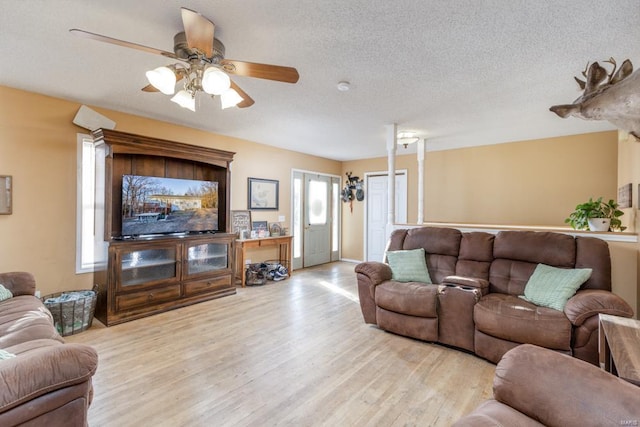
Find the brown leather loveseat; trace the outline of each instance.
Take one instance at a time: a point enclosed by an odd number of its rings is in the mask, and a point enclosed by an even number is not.
[[[611,292],[611,261],[607,243],[601,239],[548,232],[522,231],[502,231],[495,234],[483,232],[462,232],[454,228],[421,227],[410,229],[397,229],[390,236],[387,252],[424,249],[426,265],[432,284],[394,280],[391,266],[381,262],[364,262],[355,266],[361,309],[366,323],[375,324],[384,330],[426,341],[437,342],[465,349],[495,363],[509,350],[521,344],[529,343],[571,355],[594,364],[598,364],[598,312],[627,317],[633,316],[633,310],[624,300]],[[561,310],[537,305],[522,298],[527,284],[539,264],[564,269],[591,269],[590,277],[568,301]]]
[[[34,277],[27,272],[0,273],[0,282],[13,296],[3,291],[4,299],[0,301],[0,400],[0,426],[68,426],[79,427],[87,425],[87,412],[92,396],[92,377],[96,371],[98,359],[97,354],[92,347],[80,344],[66,343],[56,330],[51,314],[35,294],[36,286]]]

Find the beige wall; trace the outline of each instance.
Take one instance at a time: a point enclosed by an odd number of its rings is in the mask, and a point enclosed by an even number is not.
[[[43,295],[66,290],[92,288],[91,274],[75,275],[76,157],[77,133],[88,132],[72,124],[72,120],[81,104],[0,86],[0,174],[13,175],[14,201],[13,215],[0,215],[0,271],[29,271],[35,274],[38,286]],[[231,209],[247,209],[247,176],[280,180],[280,211],[253,212],[253,220],[277,221],[279,215],[284,215],[290,222],[290,177],[292,167],[338,175],[341,171],[339,162],[279,149],[244,140],[232,138],[114,111],[91,107],[118,123],[117,130],[236,152],[232,166],[232,196]]]
[[[623,225],[628,227],[628,231],[637,232],[640,228],[638,212],[640,205],[638,198],[640,195],[640,143],[633,137],[623,132],[620,132],[618,146],[618,187],[631,183],[632,185],[632,208],[622,209],[625,213],[622,217]],[[636,268],[628,267],[634,264],[629,263],[626,269],[628,275],[635,274],[636,278],[640,278],[640,241],[635,246],[634,256]],[[640,307],[640,283],[635,289],[636,307]]]
[[[559,226],[575,205],[591,196],[616,197],[617,186],[631,181],[634,186],[634,209],[627,210],[624,219],[636,223],[636,190],[640,180],[639,143],[621,141],[619,157],[616,131],[593,134],[437,152],[427,152],[425,164],[425,221],[432,221]],[[13,215],[0,215],[0,271],[24,270],[34,272],[42,294],[92,287],[91,274],[75,275],[76,146],[77,133],[86,132],[71,122],[79,107],[77,103],[0,86],[0,174],[14,175]],[[344,176],[347,170],[363,178],[365,172],[387,170],[387,159],[381,158],[341,163],[123,113],[99,108],[93,108],[116,122],[118,130],[237,152],[232,167],[232,209],[246,209],[247,176],[280,180],[280,209],[276,212],[253,212],[254,219],[273,221],[281,214],[290,222],[290,176],[292,168]],[[613,244],[614,268],[614,284],[627,299],[640,298],[637,288],[638,244],[631,251],[628,244]],[[348,204],[342,204],[343,232],[342,258],[360,260],[363,256],[363,202],[353,201],[353,213]],[[396,168],[408,170],[408,221],[415,223],[417,216],[417,162],[414,154],[397,157]],[[616,175],[618,160],[620,175]],[[272,167],[276,158],[279,166]]]
[[[443,151],[428,151],[425,156],[424,222],[440,222],[478,224],[564,226],[564,220],[577,204],[593,197],[617,198],[617,131],[596,133]],[[348,205],[343,206],[343,258],[363,260],[364,202],[353,202],[353,213],[349,212]],[[417,217],[417,161],[415,155],[399,155],[396,160],[396,169],[408,169],[408,222],[415,224]],[[387,158],[343,162],[343,175],[348,170],[361,177],[367,172],[387,170]]]
[[[425,222],[561,227],[565,226],[564,220],[577,204],[591,197],[617,198],[617,186],[632,182],[634,190],[634,208],[624,210],[623,222],[630,227],[629,231],[637,230],[638,186],[640,182],[640,144],[622,134],[618,143],[618,131],[597,133],[436,152],[427,152],[425,158]],[[640,302],[640,291],[638,281],[640,274],[640,243],[609,241],[611,251],[613,291],[627,301],[637,313]],[[343,259],[362,260],[364,256],[364,202],[353,202],[353,213],[348,204],[343,207]],[[400,155],[396,160],[396,169],[408,169],[408,222],[413,225],[417,219],[417,161],[415,155]],[[343,163],[343,175],[347,171],[362,177],[368,172],[387,170],[387,158],[376,158]]]

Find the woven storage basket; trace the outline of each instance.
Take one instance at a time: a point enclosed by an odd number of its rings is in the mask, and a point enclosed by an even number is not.
[[[264,285],[267,280],[267,268],[266,264],[262,263],[256,263],[252,264],[249,264],[245,270],[245,285]]]
[[[59,333],[63,336],[72,335],[83,331],[87,329],[91,326],[94,315],[96,303],[96,293],[91,290],[82,290],[78,291],[69,291],[48,295],[42,298],[45,305],[52,314],[54,321],[54,325]]]

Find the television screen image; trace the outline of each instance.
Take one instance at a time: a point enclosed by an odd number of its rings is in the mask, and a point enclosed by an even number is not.
[[[218,231],[218,182],[135,175],[123,175],[122,188],[122,236],[156,235],[167,234]]]

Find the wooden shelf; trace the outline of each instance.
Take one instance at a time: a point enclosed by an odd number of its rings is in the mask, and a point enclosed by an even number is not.
[[[108,326],[195,303],[236,293],[233,283],[235,235],[229,234],[230,166],[235,153],[226,151],[110,130],[97,129],[93,134],[96,145],[97,171],[104,175],[104,194],[96,196],[96,200],[104,199],[104,211],[97,213],[97,223],[104,223],[104,232],[96,243],[109,245],[107,264],[93,272],[98,294],[95,317]],[[136,174],[172,178],[213,181],[218,183],[218,228],[221,233],[154,237],[122,240],[122,188],[123,176]],[[130,256],[139,251],[142,261],[131,261]],[[194,247],[211,245],[211,250],[204,248],[194,251]],[[148,259],[143,257],[145,251],[155,251],[147,254]]]

